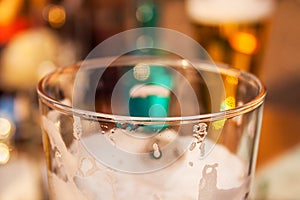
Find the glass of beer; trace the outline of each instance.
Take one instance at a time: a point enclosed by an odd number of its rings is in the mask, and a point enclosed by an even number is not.
[[[231,0],[225,1],[217,0],[213,1],[207,0],[188,0],[186,3],[186,10],[188,15],[191,20],[193,27],[195,40],[196,39],[208,52],[214,61],[227,63],[234,67],[257,74],[258,74],[265,47],[270,25],[271,18],[274,8],[274,0]]]
[[[123,200],[158,199],[171,200],[248,199],[254,170],[259,139],[263,105],[266,92],[263,85],[255,76],[221,64],[216,65],[202,60],[191,61],[174,56],[141,56],[125,55],[113,59],[104,57],[86,60],[65,68],[61,68],[47,75],[39,82],[37,90],[39,98],[44,150],[46,156],[50,199],[90,199]]]

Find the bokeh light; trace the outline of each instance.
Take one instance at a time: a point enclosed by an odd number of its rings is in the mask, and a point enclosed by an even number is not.
[[[144,23],[148,22],[152,19],[154,15],[153,10],[151,6],[152,5],[145,4],[143,4],[139,6],[136,11],[136,19],[141,22]]]
[[[56,69],[56,65],[50,60],[46,60],[42,62],[39,65],[37,71],[38,69],[38,74],[39,78],[41,78],[45,76],[47,74]]]
[[[65,23],[66,19],[66,12],[64,8],[64,7],[56,5],[52,5],[48,7],[47,19],[50,25],[54,28],[58,28],[62,27]]]
[[[0,118],[0,139],[4,139],[8,138],[10,134],[12,131],[12,126],[10,122],[10,121],[5,118]]]
[[[234,97],[232,96],[227,97],[222,103],[221,106],[221,111],[224,111],[235,108],[236,106],[236,101]],[[226,121],[225,117],[224,119],[218,120],[213,122],[212,125],[215,130],[219,130],[219,129],[223,128],[224,125]]]
[[[10,157],[10,154],[9,147],[4,143],[0,143],[0,166],[1,164],[5,164],[9,161]]]
[[[238,83],[238,78],[233,76],[226,76],[226,83],[228,83],[232,85],[237,85]]]
[[[148,79],[150,75],[150,67],[146,64],[137,64],[133,69],[133,74],[136,79],[140,81],[143,81]]]
[[[245,54],[252,54],[256,51],[258,44],[257,40],[255,36],[249,33],[241,32],[234,34],[230,39],[230,43],[233,49],[235,49],[235,50]]]
[[[223,102],[221,106],[221,110],[223,111],[235,108],[236,103],[235,102],[235,98],[232,96],[230,96],[226,98],[224,102]]]

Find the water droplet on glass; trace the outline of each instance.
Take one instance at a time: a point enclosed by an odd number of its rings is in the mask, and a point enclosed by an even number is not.
[[[203,142],[202,141],[199,147],[201,155],[202,156],[204,156],[205,152],[205,143]]]
[[[56,158],[61,158],[62,156],[60,152],[56,147],[55,149],[55,153],[54,153]]]
[[[92,158],[84,158],[81,160],[81,164],[80,169],[84,176],[89,176],[95,173],[98,169],[97,164],[96,166],[96,161]]]
[[[196,142],[192,142],[192,143],[189,148],[190,151],[193,151],[196,146]]]
[[[162,154],[157,143],[154,143],[153,146],[152,156],[156,159],[157,159],[161,158]]]
[[[193,162],[188,162],[189,166],[192,167],[193,167]]]
[[[111,132],[109,135],[108,133],[108,137],[111,142],[114,146],[116,145],[114,136],[113,136]]]
[[[101,124],[100,127],[103,129],[108,129],[108,126],[106,125]]]

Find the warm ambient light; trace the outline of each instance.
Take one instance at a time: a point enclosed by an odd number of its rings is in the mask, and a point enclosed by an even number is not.
[[[22,7],[23,0],[1,0],[0,3],[0,26],[7,26],[13,22],[17,16],[19,11]]]
[[[236,103],[235,102],[235,98],[231,96],[228,97],[224,100],[226,101],[222,103],[221,108],[223,110],[227,110],[235,108]]]
[[[12,125],[11,125],[10,121],[4,118],[0,118],[0,139],[4,139],[8,138],[10,134],[12,129]]]
[[[238,83],[238,78],[233,76],[226,76],[225,81],[226,79],[226,83],[228,83],[232,85],[237,85]]]
[[[53,5],[51,6],[50,7],[48,13],[48,21],[50,25],[54,28],[59,28],[64,25],[64,24],[66,20],[66,12],[64,8],[65,7]]]
[[[37,72],[38,72],[38,77],[41,78],[45,76],[47,74],[54,70],[55,70],[56,66],[51,60],[46,60],[44,61],[39,64]]]
[[[2,143],[0,143],[0,165],[2,164],[6,164],[10,158],[10,153],[9,148],[6,144]]]
[[[230,38],[230,43],[232,47],[232,48],[239,52],[246,54],[252,54],[256,51],[257,47],[257,40],[255,36],[249,33],[239,32],[241,33],[234,34],[233,37]]]

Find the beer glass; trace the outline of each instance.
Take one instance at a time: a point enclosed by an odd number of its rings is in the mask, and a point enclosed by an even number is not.
[[[194,37],[208,52],[214,61],[227,63],[234,67],[257,74],[259,71],[258,67],[260,66],[264,51],[268,34],[268,31],[271,19],[270,18],[274,8],[274,0],[264,0],[260,1],[254,0],[235,0],[223,1],[219,0],[215,1],[203,0],[188,0],[186,3],[186,10],[188,15],[191,20],[194,32]]]
[[[39,82],[37,90],[39,98],[44,150],[46,156],[50,199],[94,199],[117,200],[158,199],[171,200],[248,199],[251,183],[254,172],[261,125],[263,105],[266,92],[262,84],[255,76],[221,64],[215,64],[201,60],[188,60],[173,56],[141,56],[125,55],[113,59],[104,57],[89,59],[65,68],[61,68],[46,76]]]

